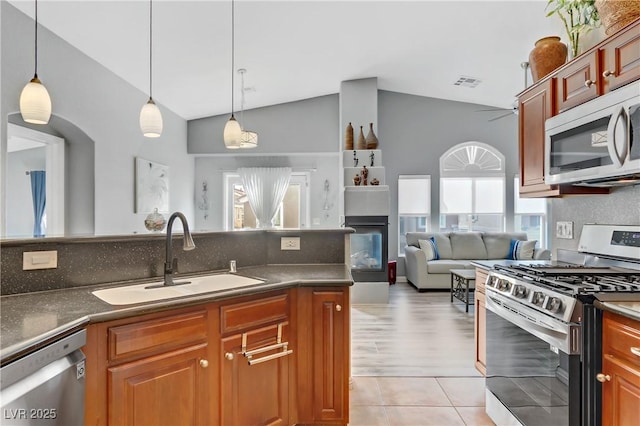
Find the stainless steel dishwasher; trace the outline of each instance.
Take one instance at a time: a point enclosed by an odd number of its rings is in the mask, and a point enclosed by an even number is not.
[[[67,426],[82,425],[84,421],[85,357],[80,348],[86,344],[86,331],[82,330],[51,343],[46,346],[1,367],[0,372],[0,398],[2,409],[0,425],[62,425]]]

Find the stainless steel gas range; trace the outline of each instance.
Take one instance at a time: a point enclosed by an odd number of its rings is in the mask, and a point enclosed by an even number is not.
[[[558,250],[555,262],[495,266],[488,276],[486,283],[486,364],[487,412],[496,424],[551,425],[580,425],[591,426],[600,424],[600,387],[596,380],[596,375],[601,365],[601,314],[592,303],[597,299],[640,299],[640,226],[584,225],[582,232],[578,252]]]

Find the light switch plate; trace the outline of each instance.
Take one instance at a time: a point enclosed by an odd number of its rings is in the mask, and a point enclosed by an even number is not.
[[[300,250],[300,237],[281,237],[281,250]]]
[[[45,251],[23,252],[23,270],[27,270],[48,269],[57,268],[57,251],[56,250],[52,251]]]
[[[557,221],[556,224],[556,237],[560,239],[573,239],[573,221]]]

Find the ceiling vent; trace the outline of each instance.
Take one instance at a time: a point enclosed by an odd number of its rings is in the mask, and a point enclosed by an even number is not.
[[[466,76],[460,76],[456,82],[453,84],[456,86],[464,87],[473,88],[477,87],[481,82],[481,80],[477,78]]]

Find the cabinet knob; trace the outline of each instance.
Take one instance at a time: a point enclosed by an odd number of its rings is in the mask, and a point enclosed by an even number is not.
[[[599,382],[603,383],[607,381],[610,381],[611,379],[610,375],[606,375],[602,373],[598,373],[596,376],[596,378]]]
[[[340,312],[342,310],[342,306],[338,304],[337,304],[335,308],[336,310],[336,311]]]
[[[631,347],[630,350],[631,353],[635,355],[640,357],[640,347]]]
[[[590,88],[593,84],[594,86],[595,82],[589,79],[585,81],[584,85],[588,88]]]
[[[202,368],[207,368],[209,364],[207,360],[203,359],[201,359],[199,363]]]
[[[602,74],[602,76],[606,78],[610,76],[614,75],[614,72],[613,72],[609,70],[605,70]]]
[[[233,360],[234,358],[234,354],[230,352],[226,352],[228,353],[225,353],[225,359],[229,360]]]

